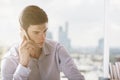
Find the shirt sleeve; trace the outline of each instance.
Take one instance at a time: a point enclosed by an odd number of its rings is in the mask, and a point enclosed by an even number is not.
[[[66,49],[62,46],[60,46],[58,50],[59,58],[60,65],[60,69],[65,75],[68,79],[69,80],[84,80],[84,77],[77,68],[75,64],[74,63],[74,62],[68,53]]]
[[[15,61],[14,61],[10,58],[6,58],[2,60],[1,65],[1,74],[2,80],[28,80],[29,72],[30,74],[30,69],[23,66],[21,64],[17,65]]]

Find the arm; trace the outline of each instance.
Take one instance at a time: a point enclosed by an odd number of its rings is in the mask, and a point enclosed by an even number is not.
[[[1,69],[2,80],[28,80],[28,78],[30,71],[29,69],[21,65],[22,64],[17,65],[15,62],[14,60],[13,62],[13,60],[9,58],[6,58],[2,60]]]
[[[20,50],[17,52],[16,51],[14,48],[15,48],[14,46],[13,49],[9,49],[11,50],[7,52],[9,53],[5,54],[7,55],[4,59],[2,60],[1,69],[2,76],[2,80],[28,80],[29,75],[30,71],[30,68],[29,70],[28,66],[30,59],[30,54],[32,57],[32,54],[38,51],[38,47],[37,49],[35,45],[34,46],[32,41],[27,41],[23,40],[22,44],[18,47],[16,48]],[[16,56],[15,54],[14,56],[14,53],[19,54]],[[19,57],[19,62],[18,60],[17,56],[18,57]],[[11,55],[8,55],[7,54],[9,54]],[[32,50],[33,49],[35,50]]]
[[[84,80],[84,78],[79,71],[74,63],[72,59],[66,50],[63,46],[60,46],[58,50],[59,57],[60,61],[60,67],[63,72],[69,80]]]

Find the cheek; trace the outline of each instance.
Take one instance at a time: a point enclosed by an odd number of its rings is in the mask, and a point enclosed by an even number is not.
[[[36,37],[37,36],[33,34],[29,34],[31,40],[34,40]]]

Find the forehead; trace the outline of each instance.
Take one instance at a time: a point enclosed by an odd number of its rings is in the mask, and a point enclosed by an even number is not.
[[[28,30],[33,31],[41,31],[47,28],[47,23],[43,23],[45,24],[34,25],[30,25],[28,28]]]

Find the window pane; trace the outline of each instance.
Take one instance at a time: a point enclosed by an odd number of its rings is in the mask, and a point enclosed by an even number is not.
[[[110,35],[110,61],[114,63],[114,62],[119,61],[120,61],[120,1],[118,0],[111,0],[111,20]]]
[[[0,22],[1,26],[0,33],[0,44],[2,48],[0,48],[0,52],[3,53],[13,44],[20,41],[19,32],[19,16],[22,10],[26,5],[30,4],[34,4],[38,5],[44,9],[48,15],[49,19],[49,25],[48,29],[47,38],[52,39],[61,43],[67,48],[70,53],[70,55],[74,60],[75,63],[80,71],[85,77],[86,80],[98,80],[101,75],[102,77],[103,73],[102,69],[103,61],[103,45],[104,41],[103,37],[104,19],[104,0],[28,0],[30,1],[26,0],[22,1],[23,0],[0,0]],[[61,75],[62,80],[67,80],[64,74],[62,72]],[[90,77],[93,76],[95,77]]]

